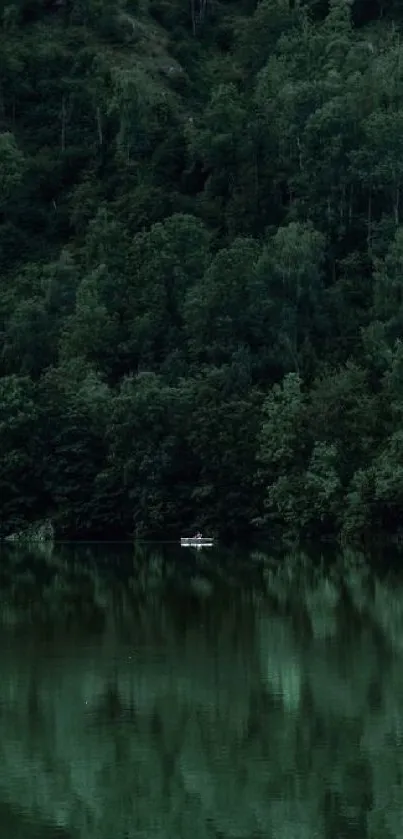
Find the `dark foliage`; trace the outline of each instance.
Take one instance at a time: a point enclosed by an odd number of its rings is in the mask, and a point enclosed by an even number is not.
[[[175,534],[196,527],[233,537],[279,525],[288,529],[353,536],[378,529],[397,529],[403,508],[403,227],[401,223],[403,176],[403,56],[400,2],[296,2],[264,0],[256,5],[246,2],[149,3],[78,0],[73,2],[1,2],[0,101],[0,466],[2,535],[39,518],[51,516],[60,536]]]

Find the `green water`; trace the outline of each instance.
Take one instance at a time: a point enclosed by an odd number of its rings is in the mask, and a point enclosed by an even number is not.
[[[351,839],[402,839],[403,829],[403,581],[369,573],[363,557],[343,556],[328,572],[300,553],[283,557],[279,564],[262,554],[199,553],[155,546],[134,548],[111,546],[55,547],[54,551],[1,550],[0,559],[0,825],[4,839],[141,839],[233,839]]]

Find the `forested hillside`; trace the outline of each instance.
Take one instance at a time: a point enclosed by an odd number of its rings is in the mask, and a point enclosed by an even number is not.
[[[403,509],[403,0],[293,0],[89,0],[0,0],[0,534],[50,516],[60,537],[181,533],[195,527],[236,537],[275,526],[354,537],[366,531],[397,528]]]

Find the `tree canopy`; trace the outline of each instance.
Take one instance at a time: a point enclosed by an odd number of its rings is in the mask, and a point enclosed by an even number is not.
[[[175,2],[10,0],[0,4],[0,446],[1,536],[48,515],[61,536],[168,534],[199,528],[237,538],[276,527],[351,537],[375,528],[398,529],[403,505],[402,454],[403,210],[403,87],[402,4],[396,0],[293,0]]]

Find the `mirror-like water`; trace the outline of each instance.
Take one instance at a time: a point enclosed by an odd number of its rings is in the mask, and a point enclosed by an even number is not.
[[[60,547],[34,554],[17,548],[0,550],[0,820],[3,836],[19,839],[203,839],[264,839],[402,839],[403,824],[403,584],[369,574],[360,557],[345,556],[326,572],[303,556],[289,556],[277,564],[258,554],[235,558],[215,553],[110,547]]]

